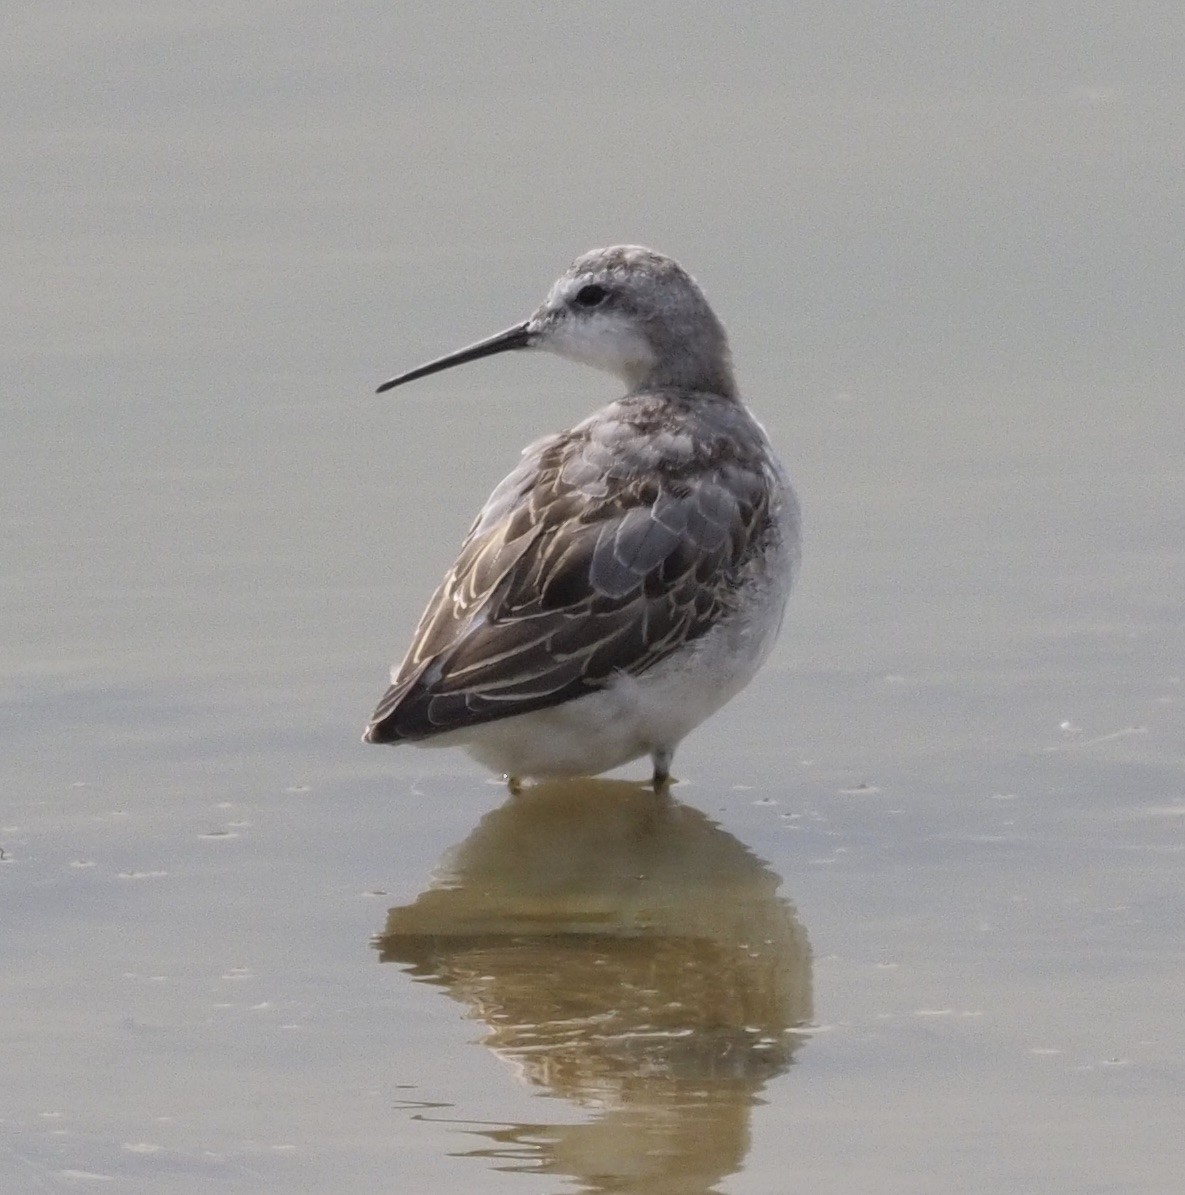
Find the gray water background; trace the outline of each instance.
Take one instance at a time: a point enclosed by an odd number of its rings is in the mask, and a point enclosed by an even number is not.
[[[1182,1178],[1185,786],[1185,423],[1181,350],[1185,19],[1173,5],[536,5],[86,4],[12,4],[3,41],[3,360],[0,801],[0,1190],[267,1191],[1177,1192]],[[614,397],[613,380],[547,358],[503,357],[378,400],[372,386],[393,372],[522,318],[576,253],[619,240],[653,244],[694,271],[730,329],[741,385],[794,475],[806,513],[805,566],[775,658],[749,690],[680,749],[675,812],[656,829],[630,789],[598,788],[519,810],[461,754],[365,749],[357,733],[474,512],[525,443]],[[656,1001],[675,1010],[687,1050],[655,1044]],[[646,990],[635,950],[671,964]]]

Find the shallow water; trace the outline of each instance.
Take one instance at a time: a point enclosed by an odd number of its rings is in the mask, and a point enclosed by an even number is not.
[[[530,48],[462,5],[399,21],[377,4],[340,21],[309,5],[141,12],[110,3],[78,22],[57,6],[23,5],[8,48],[9,315],[4,324],[3,755],[0,797],[0,1190],[241,1191],[991,1192],[1176,1192],[1185,1168],[1185,1028],[1177,1011],[1185,982],[1184,429],[1172,194],[1157,151],[1180,140],[1152,86],[1181,89],[1168,38],[1095,40],[1089,21],[1059,41],[1064,58],[1032,88],[1027,58],[988,36],[917,74],[950,30],[906,23],[880,42],[832,15],[812,25],[764,15],[743,29],[697,5],[695,23],[614,7],[572,23],[531,13]],[[357,736],[427,596],[484,496],[532,436],[573,421],[613,395],[612,382],[566,364],[525,356],[446,373],[393,400],[368,395],[391,372],[521,318],[575,252],[627,238],[677,253],[700,277],[732,331],[742,384],[794,474],[807,517],[804,569],[776,655],[751,688],[681,747],[670,805],[622,777],[508,795],[457,753],[367,749]],[[679,104],[647,72],[655,38],[714,83]],[[867,52],[877,93],[843,82]],[[589,54],[628,27],[614,56]],[[632,123],[640,95],[654,124]]]

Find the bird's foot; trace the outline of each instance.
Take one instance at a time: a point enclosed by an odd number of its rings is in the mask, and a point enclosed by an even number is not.
[[[674,752],[670,750],[655,750],[651,755],[653,766],[652,786],[656,795],[668,795],[673,782],[670,773],[670,767]]]

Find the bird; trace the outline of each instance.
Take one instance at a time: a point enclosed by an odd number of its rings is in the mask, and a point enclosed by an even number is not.
[[[461,747],[519,792],[524,781],[595,775],[649,756],[655,793],[670,787],[672,755],[683,738],[745,687],[767,657],[778,633],[801,555],[800,504],[764,430],[738,393],[726,331],[695,279],[674,259],[640,245],[618,245],[577,256],[530,317],[503,331],[389,379],[378,394],[454,366],[510,351],[542,350],[616,374],[625,394],[569,429],[533,441],[477,514],[456,560],[437,589],[363,734],[365,743]]]

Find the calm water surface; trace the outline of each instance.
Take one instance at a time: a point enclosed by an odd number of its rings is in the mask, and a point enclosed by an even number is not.
[[[738,26],[709,5],[548,17],[507,6],[530,46],[465,4],[410,19],[366,3],[342,16],[305,4],[154,9],[108,2],[91,8],[22,3],[7,49],[7,308],[3,352],[0,848],[0,1190],[442,1192],[1166,1193],[1181,1189],[1185,1108],[1185,619],[1185,387],[1178,338],[1182,283],[1173,261],[1181,88],[1172,28],[1118,31],[1038,4],[1039,32],[912,19],[874,29],[821,8]],[[525,356],[447,374],[389,401],[368,392],[393,371],[522,318],[572,255],[618,239],[654,242],[696,271],[731,329],[742,384],[794,474],[808,519],[804,572],[776,656],[748,692],[682,746],[669,805],[635,784],[644,769],[509,797],[457,753],[363,748],[361,726],[472,514],[526,442],[613,397],[612,382],[571,365]],[[655,47],[686,73],[654,74]]]

